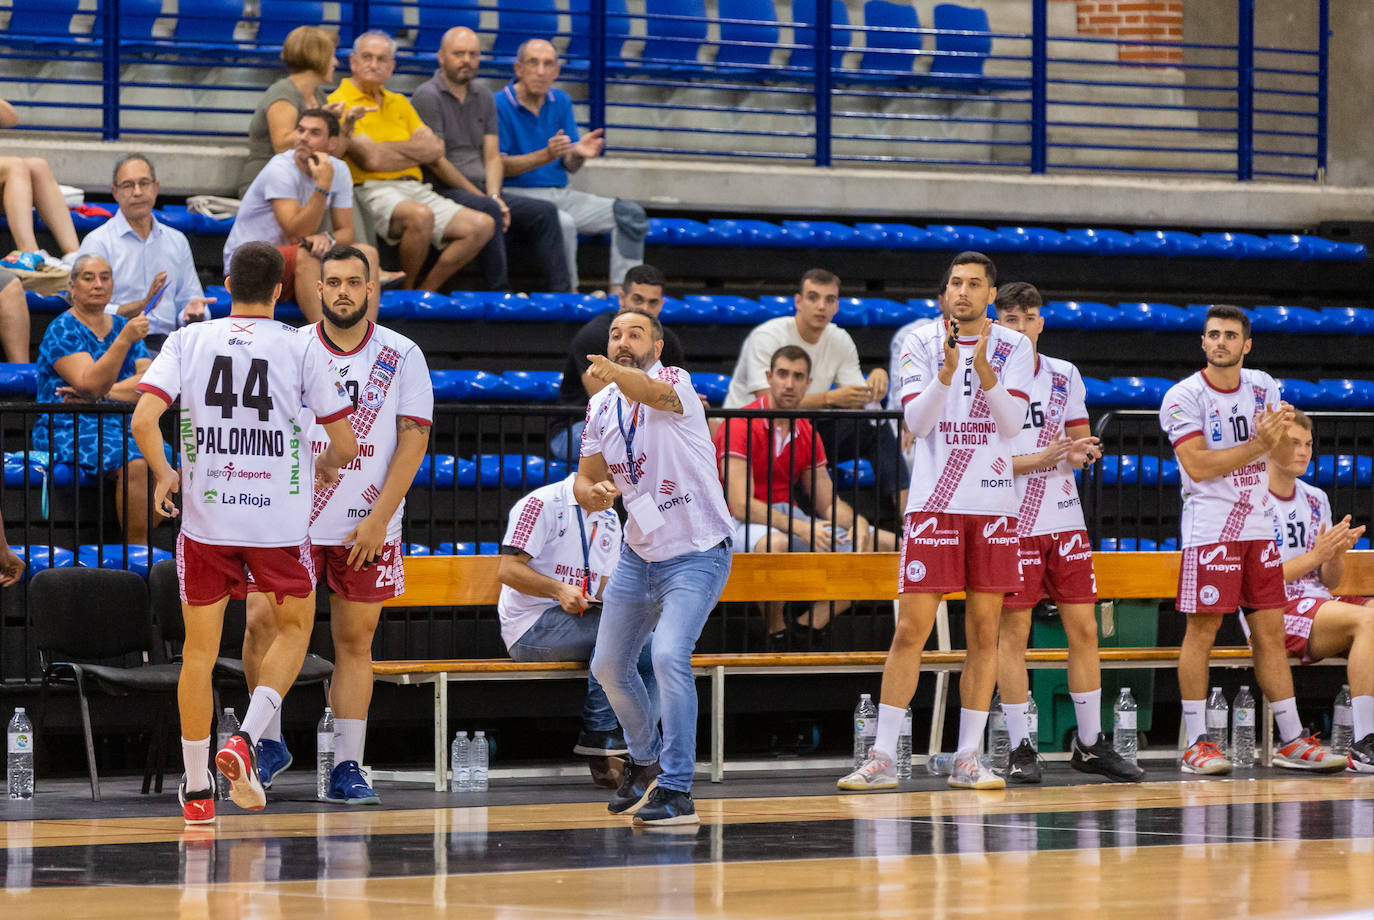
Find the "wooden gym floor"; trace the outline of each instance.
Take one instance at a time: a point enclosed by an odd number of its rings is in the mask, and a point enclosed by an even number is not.
[[[312,777],[297,770],[280,778],[263,813],[247,814],[224,802],[216,826],[185,828],[173,792],[141,797],[134,779],[106,780],[103,801],[93,804],[83,781],[44,783],[32,804],[0,800],[1,916],[8,918],[229,918],[392,920],[437,916],[464,918],[650,918],[713,917],[842,918],[985,917],[1007,920],[1042,918],[1374,917],[1374,777],[1312,777],[1261,769],[1242,779],[1191,779],[1155,762],[1149,783],[1121,787],[1081,777],[1058,762],[1047,767],[1046,785],[986,793],[946,790],[941,780],[920,774],[896,793],[835,795],[831,772],[736,775],[719,784],[697,783],[701,827],[640,831],[604,810],[604,794],[583,780],[497,781],[489,793],[451,796],[402,785],[380,785],[383,807],[351,810],[314,803]]]

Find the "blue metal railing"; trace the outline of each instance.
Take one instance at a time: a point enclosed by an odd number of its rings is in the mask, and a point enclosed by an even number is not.
[[[448,23],[482,24],[484,45],[539,35],[538,25],[570,16],[571,30],[548,35],[561,47],[577,46],[562,75],[585,125],[605,127],[614,150],[651,155],[760,158],[820,165],[855,163],[949,165],[1047,173],[1080,170],[1319,180],[1326,169],[1330,0],[1300,0],[1287,12],[1316,35],[1283,48],[1255,45],[1255,0],[1238,0],[1234,42],[1129,40],[1057,30],[1048,0],[1026,0],[1030,32],[999,30],[979,8],[940,4],[932,29],[907,4],[791,0],[787,19],[770,0],[719,0],[715,16],[698,0],[602,0],[405,0],[378,7],[364,2],[330,4],[334,20],[322,22],[346,39],[382,25],[400,39],[395,86],[405,92],[433,71],[435,45]],[[97,134],[106,140],[148,136],[240,139],[263,88],[281,72],[277,44],[290,26],[292,3],[259,0],[251,17],[235,0],[183,5],[177,17],[120,12],[125,0],[98,0],[96,11],[71,17],[12,13],[8,29],[0,28],[0,95],[10,99],[31,129]],[[510,62],[487,58],[482,76],[508,79]],[[1142,49],[1177,53],[1144,60],[1134,59]]]

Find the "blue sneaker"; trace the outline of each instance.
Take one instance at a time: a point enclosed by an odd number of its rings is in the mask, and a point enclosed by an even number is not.
[[[331,772],[326,800],[333,803],[352,805],[380,805],[380,799],[366,781],[357,761],[349,760],[337,764]]]
[[[638,809],[634,817],[634,825],[660,826],[693,825],[700,823],[695,811],[694,802],[690,793],[656,786],[650,794],[647,804]]]
[[[260,781],[264,789],[270,789],[276,776],[290,767],[293,762],[292,756],[283,741],[261,738],[257,744],[257,763]]]

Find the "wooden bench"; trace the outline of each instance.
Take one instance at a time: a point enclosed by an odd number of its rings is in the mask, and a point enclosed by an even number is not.
[[[899,560],[897,553],[737,554],[721,600],[734,602],[832,600],[895,601]],[[585,679],[588,673],[583,662],[516,662],[509,659],[417,659],[374,662],[375,678],[400,685],[430,684],[434,692],[434,766],[424,771],[372,771],[377,779],[432,782],[436,790],[443,790],[448,746],[448,683],[478,680]],[[710,779],[719,782],[724,772],[725,676],[881,672],[887,652],[861,652],[697,654],[692,659],[693,673],[710,680],[711,737]],[[495,605],[501,585],[497,578],[498,556],[430,556],[405,558],[407,594],[386,604],[391,607],[433,607]],[[1107,599],[1169,598],[1175,594],[1180,556],[1177,552],[1097,552],[1094,562],[1100,598]],[[924,651],[922,669],[936,675],[936,692],[929,751],[940,751],[949,673],[963,668],[964,651],[950,648],[947,619],[937,621],[937,649]],[[1158,668],[1177,662],[1178,647],[1102,648],[1103,669]],[[1345,580],[1336,593],[1374,594],[1374,551],[1348,553]],[[1215,648],[1212,661],[1217,666],[1239,668],[1253,665],[1248,647]],[[1032,649],[1027,654],[1031,669],[1059,667],[1067,662],[1067,649]],[[1263,727],[1265,749],[1269,751],[1271,726],[1266,700]],[[1343,665],[1345,659],[1329,659],[1325,663]]]

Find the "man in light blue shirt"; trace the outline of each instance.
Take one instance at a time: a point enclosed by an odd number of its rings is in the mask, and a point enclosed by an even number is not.
[[[626,271],[642,262],[648,223],[643,207],[636,202],[599,196],[569,188],[569,174],[578,171],[586,160],[601,155],[604,144],[601,127],[579,136],[568,94],[552,87],[561,69],[554,45],[542,39],[530,39],[520,46],[514,66],[516,78],[496,95],[500,147],[505,175],[504,190],[510,196],[522,195],[550,202],[557,206],[572,290],[577,291],[579,282],[576,257],[578,233],[611,233],[610,292],[619,294]]]
[[[205,297],[185,234],[156,220],[152,214],[159,188],[152,163],[140,154],[130,154],[116,164],[111,188],[119,209],[114,217],[85,237],[78,255],[97,254],[111,265],[115,287],[107,311],[128,317],[147,311],[150,331],[144,343],[155,352],[168,333],[187,322],[208,318],[207,305],[214,300]]]

